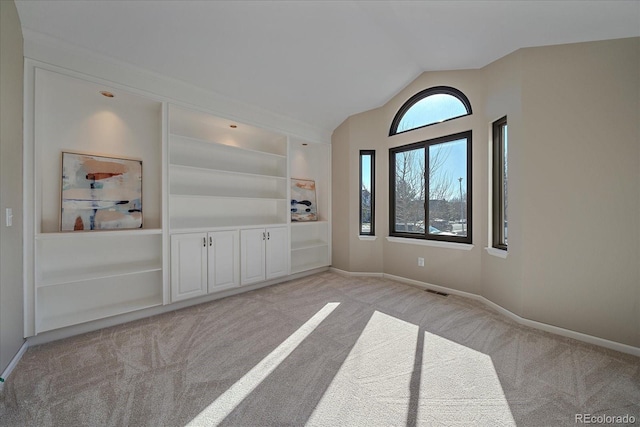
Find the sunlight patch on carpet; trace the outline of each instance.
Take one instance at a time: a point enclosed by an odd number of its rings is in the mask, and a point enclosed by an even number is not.
[[[417,326],[388,315],[375,311],[357,341],[307,422],[306,426],[371,425],[374,419],[376,425],[406,425],[410,392],[410,383],[414,366],[417,339],[419,330]]]
[[[489,356],[426,331],[421,337],[418,326],[376,311],[372,316],[349,354],[311,415],[305,426],[324,426],[347,425],[353,426],[384,425],[478,425],[511,426],[515,424],[496,372]]]
[[[268,355],[193,419],[187,426],[216,425],[232,412],[235,407],[240,403],[290,355],[304,340],[310,334],[319,326],[321,322],[331,314],[340,303],[328,303],[311,318]]]
[[[420,387],[420,396],[418,412],[418,425],[432,425],[436,424],[512,426],[516,425],[490,356],[441,337],[437,335],[425,332],[423,358]]]

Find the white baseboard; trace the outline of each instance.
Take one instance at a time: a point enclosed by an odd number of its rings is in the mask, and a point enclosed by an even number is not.
[[[405,283],[426,289],[430,289],[476,300],[481,302],[521,325],[525,326],[588,343],[640,357],[640,348],[594,336],[529,319],[524,318],[508,310],[483,296],[467,292],[402,277],[384,273],[383,272],[382,277]],[[357,276],[361,274],[355,273],[345,272],[347,276]],[[370,275],[370,273],[365,273],[365,275]]]
[[[349,277],[378,277],[382,278],[384,275],[383,273],[371,272],[350,272],[332,267],[329,270],[334,273]]]
[[[27,341],[24,342],[18,351],[0,377],[0,393],[3,391],[5,383],[7,379],[22,357],[26,351],[29,345]]]

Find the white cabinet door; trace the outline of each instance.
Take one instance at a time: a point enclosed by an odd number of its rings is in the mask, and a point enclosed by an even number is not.
[[[237,230],[213,232],[208,233],[208,291],[212,292],[234,287],[239,285],[239,260],[238,256],[239,234]]]
[[[266,231],[262,227],[261,229],[249,229],[241,230],[240,237],[241,235],[241,284],[245,285],[259,282],[265,280],[265,247]]]
[[[288,245],[287,231],[287,227],[266,228],[267,235],[266,246],[266,279],[269,279],[286,275],[288,274],[288,268],[290,253]]]
[[[191,233],[189,234],[177,234],[171,236],[171,299],[173,302],[198,296],[207,294],[207,233]]]

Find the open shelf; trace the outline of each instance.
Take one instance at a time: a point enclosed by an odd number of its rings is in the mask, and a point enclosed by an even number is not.
[[[328,245],[326,241],[317,239],[319,240],[308,240],[300,242],[291,242],[291,251],[297,251],[314,248],[321,247],[326,248]]]
[[[271,175],[259,174],[251,172],[240,172],[223,169],[220,169],[208,167],[200,167],[188,165],[176,164],[170,164],[170,171],[173,175],[177,175],[181,173],[204,174],[209,177],[215,173],[219,174],[222,176],[232,177],[237,176],[244,176],[257,179],[271,179],[286,180],[286,176],[276,175]]]
[[[169,136],[173,144],[177,144],[181,141],[196,144],[202,144],[209,149],[222,150],[228,150],[230,155],[245,153],[251,155],[255,155],[260,157],[265,156],[273,156],[277,158],[286,159],[286,155],[242,147],[242,146],[228,144],[196,138],[175,134],[168,135]]]
[[[243,150],[220,149],[220,145],[185,144],[183,140],[170,140],[170,150],[169,161],[171,165],[191,166],[206,169],[281,177],[286,177],[286,158],[278,156],[260,154]]]
[[[275,132],[220,117],[204,112],[178,106],[171,104],[169,110],[169,132],[172,138],[177,137],[185,137],[205,143],[214,143],[242,148],[247,150],[273,154],[282,156],[283,158],[287,156],[286,136]]]
[[[286,224],[288,213],[288,153],[286,136],[181,107],[169,105],[169,223],[172,232],[214,229],[222,227],[239,227],[269,224]]]
[[[203,170],[199,168],[178,166],[173,166],[169,169],[171,174],[170,189],[170,195],[182,195],[205,196],[268,199],[287,199],[287,178],[261,175],[214,170]]]
[[[81,268],[74,267],[65,270],[53,271],[43,274],[39,281],[36,283],[36,287],[41,287],[52,286],[82,282],[99,279],[114,278],[134,274],[158,271],[162,271],[162,265],[160,260],[154,261],[123,263],[115,265],[106,265],[97,267]]]
[[[62,284],[58,286],[50,286],[37,288],[37,298],[41,308],[38,313],[37,320],[37,332],[42,332],[117,315],[155,306],[161,305],[163,301],[162,288],[162,271],[143,271],[135,274],[122,276],[115,280],[111,277]]]

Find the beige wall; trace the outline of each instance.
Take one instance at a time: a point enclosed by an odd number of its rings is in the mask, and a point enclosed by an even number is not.
[[[638,312],[640,280],[640,240],[638,234],[640,223],[640,200],[637,189],[640,182],[640,133],[638,127],[640,71],[640,39],[630,39],[530,49],[524,51],[522,91],[524,126],[522,178],[526,197],[523,201],[523,285],[524,317],[640,347]],[[553,206],[559,206],[554,215],[548,215]]]
[[[524,168],[525,159],[523,155],[522,76],[522,51],[518,51],[491,64],[483,69],[486,88],[486,96],[483,107],[484,111],[486,134],[485,142],[489,147],[491,138],[491,123],[507,114],[508,121],[509,182],[508,186],[509,212],[509,226],[508,233],[509,245],[508,258],[504,259],[489,255],[485,250],[482,255],[482,295],[512,312],[522,316],[522,277],[523,241],[522,236],[523,204],[527,196],[523,188],[524,184],[522,174],[517,173]],[[488,179],[491,173],[488,158],[481,166],[486,168],[485,186],[488,190],[485,199],[486,204],[485,212],[489,212],[490,186]],[[486,236],[483,246],[490,246],[488,220],[481,224]]]
[[[349,180],[349,173],[351,161],[349,157],[349,118],[334,131],[332,138],[332,204],[332,218],[338,219],[332,221],[332,265],[336,268],[344,270],[350,270],[349,257],[349,250],[350,222],[343,219],[349,217],[349,201],[350,193],[344,190],[350,185]]]
[[[23,343],[23,308],[22,263],[22,141],[23,71],[23,41],[19,18],[13,1],[0,1],[0,205],[2,222],[0,226],[0,373],[6,368]],[[13,227],[5,227],[5,208],[13,208]]]
[[[640,133],[638,129],[640,82],[640,38],[523,49],[478,70],[424,73],[381,108],[351,116],[335,131],[333,145],[346,155],[337,162],[334,151],[334,228],[340,224],[340,239],[334,239],[334,266],[351,272],[374,271],[403,277],[481,295],[525,318],[634,346],[640,346]],[[388,234],[388,148],[470,129],[473,133],[473,250],[465,251],[385,241]],[[483,250],[489,243],[489,147],[491,122],[507,114],[509,123],[509,254],[506,260],[490,255]],[[416,92],[437,85],[454,86],[469,96],[475,114],[471,116],[388,138],[389,125],[399,107]],[[358,241],[358,149],[377,149],[377,241]],[[337,200],[349,202],[349,208],[336,209]],[[425,268],[416,266],[420,256],[425,258]],[[351,184],[338,186],[336,176]]]

